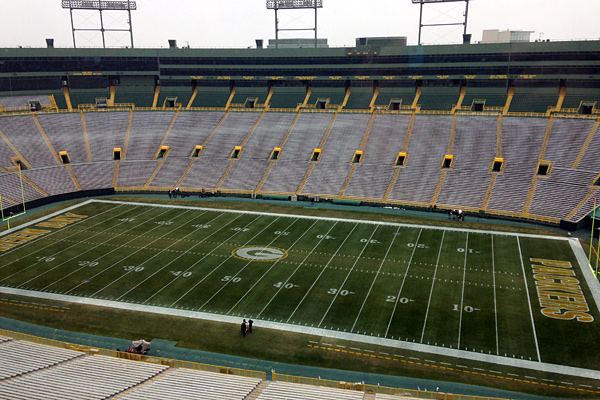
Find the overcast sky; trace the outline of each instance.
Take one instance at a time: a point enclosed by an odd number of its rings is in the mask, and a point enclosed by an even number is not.
[[[176,39],[179,46],[190,46],[194,48],[243,48],[255,46],[255,38],[269,39],[275,36],[274,11],[266,9],[264,0],[137,0],[137,10],[132,12],[135,47],[168,47],[168,39]],[[600,0],[471,0],[469,4],[468,32],[473,35],[473,41],[480,41],[483,29],[533,30],[532,40],[541,38],[545,40],[600,39]],[[417,44],[420,5],[413,5],[411,0],[323,0],[324,8],[318,11],[318,32],[320,38],[328,38],[330,46],[354,45],[356,37],[383,36],[407,36],[409,44]],[[73,41],[69,10],[62,9],[60,0],[0,0],[0,47],[46,47],[45,38],[55,38],[55,47],[73,47]],[[423,24],[462,22],[465,3],[460,1],[441,5],[425,5]],[[442,28],[424,28],[422,42],[426,44],[461,42],[463,26]],[[295,10],[291,12],[279,12],[280,28],[312,28],[314,23],[314,11]],[[99,28],[98,12],[74,12],[76,28]],[[76,34],[77,47],[98,47],[102,45],[101,34],[81,31]],[[107,12],[104,19],[105,27],[115,29],[126,27],[126,12]],[[107,47],[129,46],[129,33],[107,32]],[[312,31],[281,32],[280,37],[315,37]]]

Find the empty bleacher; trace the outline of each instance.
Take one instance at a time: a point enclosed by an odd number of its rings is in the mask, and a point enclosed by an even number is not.
[[[260,113],[254,112],[246,113],[230,113],[206,145],[201,156],[195,163],[179,187],[186,188],[215,188],[230,162],[229,158],[235,146],[239,146],[244,140],[260,116]]]
[[[13,108],[29,109],[29,101],[35,101],[39,102],[43,106],[48,106],[52,104],[48,95],[30,95],[24,96],[20,95],[18,96],[4,96],[0,97],[0,104],[4,109]]]
[[[133,111],[131,128],[127,150],[126,159],[130,161],[135,160],[152,160],[159,150],[160,145],[175,114],[173,111],[161,111],[149,112],[145,111],[137,112]]]
[[[5,338],[0,339],[0,381],[10,378],[33,372],[59,364],[63,362],[84,356],[82,353],[75,351],[59,348],[47,346],[42,346],[29,342]]]
[[[269,164],[269,158],[274,148],[278,147],[284,137],[288,131],[296,115],[292,113],[271,113],[265,115],[256,129],[248,141],[244,146],[242,158],[234,164],[220,188],[225,189],[229,189],[254,190],[262,178]]]
[[[305,113],[301,115],[284,146],[279,160],[275,163],[262,187],[262,191],[269,192],[279,192],[294,193],[298,188],[309,166],[309,161],[313,150],[318,147],[333,117],[333,114],[315,114]]]
[[[124,146],[129,117],[129,112],[94,112],[94,113],[84,113],[90,145],[93,162],[113,160],[113,148],[123,148]]]
[[[89,164],[72,164],[73,171],[77,179],[83,190],[105,189],[111,187],[112,183],[114,167],[114,163],[111,161],[105,161],[103,162],[97,162]]]
[[[170,400],[183,399],[196,400],[243,400],[261,381],[260,379],[250,378],[199,371],[182,369],[173,369],[159,378],[117,397],[122,400]]]
[[[30,115],[20,115],[18,116],[9,116],[0,118],[0,130],[5,134],[7,138],[19,151],[24,158],[34,167],[39,167],[57,165],[57,161],[49,149],[33,119]]]
[[[497,117],[484,117],[458,116],[453,151],[455,161],[452,170],[447,175],[438,199],[437,203],[450,206],[478,208],[482,205],[491,176],[489,172],[496,153]]]
[[[356,150],[358,150],[369,122],[370,115],[366,114],[339,114],[337,117],[323,148],[320,161],[316,163],[303,189],[302,193],[317,194],[336,196],[340,191],[351,168],[353,156]]]
[[[197,89],[198,89],[197,94],[192,104],[192,107],[218,107],[223,108],[225,107],[230,96],[231,91],[229,86],[198,86]]]
[[[364,149],[364,160],[357,168],[345,193],[347,196],[380,199],[384,196],[394,172],[394,166],[398,153],[402,150],[405,137],[407,133],[410,120],[410,116],[404,115],[377,115],[373,123],[370,134]]]
[[[50,115],[39,114],[38,119],[44,130],[48,138],[57,152],[67,151],[71,162],[74,163],[87,161],[87,155],[80,115],[76,113],[71,113],[63,115]]]
[[[359,391],[341,390],[333,388],[315,386],[311,386],[293,383],[283,382],[273,382],[268,385],[256,399],[259,400],[279,400],[283,399],[296,400],[311,400],[315,399],[324,400],[363,400],[364,393]]]
[[[367,110],[371,108],[369,106],[373,97],[373,89],[370,85],[369,87],[352,87],[350,96],[346,105],[344,109],[356,109]]]
[[[548,120],[544,118],[505,118],[503,122],[502,153],[505,160],[504,174],[498,175],[488,208],[495,210],[522,212],[533,176],[536,172],[538,157],[543,141]]]
[[[452,116],[430,116],[416,116],[408,150],[409,157],[406,167],[402,169],[391,193],[389,199],[428,204],[431,200],[434,194],[440,174],[440,168],[445,154],[447,153],[452,123]]]
[[[247,193],[256,189],[261,182],[259,194],[294,194],[301,187],[303,195],[357,199],[426,206],[433,201],[440,207],[480,209],[485,205],[488,212],[559,219],[582,217],[591,207],[589,200],[580,210],[579,205],[593,189],[593,182],[600,170],[600,135],[594,133],[597,124],[594,120],[554,117],[542,159],[552,164],[549,176],[536,177],[537,165],[549,119],[507,116],[503,117],[501,154],[505,166],[491,183],[490,165],[496,155],[497,117],[457,114],[453,149],[454,163],[441,180],[441,163],[449,148],[453,117],[417,113],[406,150],[405,139],[412,116],[403,114],[375,114],[360,164],[352,164],[354,152],[359,149],[371,118],[370,113],[344,113],[286,112],[186,111],[113,111],[109,112],[84,112],[85,131],[80,113],[38,114],[37,118],[44,133],[40,132],[35,119],[28,115],[0,117],[0,128],[6,139],[0,141],[1,193],[10,205],[22,202],[21,183],[15,170],[15,160],[21,158],[31,165],[23,174],[23,192],[26,202],[48,195],[112,187],[115,168],[113,148],[126,150],[118,168],[116,188],[155,189],[164,190],[178,185],[185,190],[215,189]],[[296,118],[298,118],[277,160],[270,160],[271,151],[280,146]],[[70,168],[58,164],[55,154],[67,150],[71,161]],[[313,150],[323,144],[320,161],[313,163],[309,160]],[[407,151],[406,165],[400,167],[394,165],[400,151]],[[241,155],[235,162],[229,158],[234,148],[244,144]],[[168,146],[169,150],[165,157],[154,160],[161,144]],[[89,163],[84,131],[88,134],[92,163]],[[192,157],[195,146],[205,146],[197,159]],[[322,140],[334,118],[327,140]]]

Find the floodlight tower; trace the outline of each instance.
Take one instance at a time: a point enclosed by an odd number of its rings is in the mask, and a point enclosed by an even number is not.
[[[423,27],[434,27],[445,26],[460,25],[464,25],[464,32],[463,34],[467,35],[467,24],[468,20],[469,0],[412,0],[412,4],[420,4],[420,15],[419,28],[418,45],[421,45],[421,32]],[[466,2],[464,14],[464,22],[456,23],[449,23],[427,24],[423,24],[423,10],[424,4],[441,3],[450,3],[453,2]]]
[[[76,49],[76,31],[92,31],[101,32],[102,36],[103,48],[106,48],[105,32],[129,32],[131,41],[131,47],[134,48],[132,24],[131,14],[131,10],[137,10],[136,1],[124,0],[62,0],[62,9],[70,9],[71,24],[73,36],[73,44]],[[100,28],[76,28],[74,24],[73,14],[73,10],[85,10],[98,11],[100,19]],[[102,13],[104,11],[126,11],[128,14],[128,29],[113,29],[105,28]]]
[[[267,0],[266,3],[267,9],[271,9],[275,10],[275,22],[276,44],[276,48],[278,48],[279,31],[303,31],[314,30],[315,34],[315,49],[317,46],[317,8],[323,8],[322,0]],[[292,9],[314,9],[315,21],[314,28],[306,28],[284,29],[279,29],[278,10],[283,9],[289,10]]]

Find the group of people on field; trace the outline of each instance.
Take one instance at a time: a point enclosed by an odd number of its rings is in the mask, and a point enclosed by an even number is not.
[[[253,320],[251,319],[249,319],[247,323],[245,318],[243,321],[241,325],[241,332],[243,336],[244,337],[245,337],[247,333],[252,333],[253,325]]]

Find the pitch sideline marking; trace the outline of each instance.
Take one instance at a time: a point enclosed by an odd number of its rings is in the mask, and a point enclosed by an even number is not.
[[[505,236],[524,237],[539,238],[568,241],[570,238],[558,236],[543,235],[519,233],[484,230],[457,228],[436,226],[434,227],[426,225],[399,223],[365,220],[326,217],[291,214],[252,211],[240,210],[217,209],[202,207],[183,206],[133,202],[128,202],[99,199],[93,199],[81,204],[86,204],[90,202],[125,204],[152,207],[168,208],[183,209],[187,210],[189,209],[205,211],[204,210],[228,213],[234,213],[281,217],[292,217],[302,219],[316,219],[325,221],[340,222],[346,222],[386,226],[401,227],[421,229],[432,229],[444,231],[448,231],[495,234]]]
[[[525,287],[529,306],[530,312],[531,321],[533,330],[536,349],[538,360],[541,364],[542,361],[540,353],[539,348],[536,329],[534,320],[533,311],[531,303],[531,300],[528,287],[526,274],[520,241],[519,237],[517,237],[518,249],[522,267],[524,282]]]
[[[284,323],[259,320],[255,319],[255,325],[270,329],[322,337],[362,343],[386,347],[439,355],[512,367],[586,378],[600,380],[600,371],[568,366],[563,366],[534,361],[517,359],[447,348],[439,348],[434,346],[358,334]],[[223,315],[173,308],[169,308],[98,299],[10,288],[0,286],[1,293],[65,302],[111,308],[144,313],[148,312],[157,314],[235,324],[237,329],[240,317]]]

